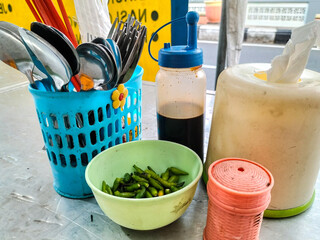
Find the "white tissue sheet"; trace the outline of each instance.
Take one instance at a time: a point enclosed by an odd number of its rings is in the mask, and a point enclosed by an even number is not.
[[[284,83],[296,83],[299,79],[307,63],[310,53],[312,47],[316,45],[316,46],[320,46],[320,23],[319,19],[314,21],[293,30],[291,38],[287,43],[282,54],[276,57],[272,60],[271,67],[267,72],[267,78],[269,82]]]
[[[90,0],[92,1],[84,0],[74,0],[74,1],[79,27],[82,43],[91,42],[94,38],[99,37],[107,38],[109,32],[111,27],[111,24],[109,15],[108,4],[107,6],[108,0]]]

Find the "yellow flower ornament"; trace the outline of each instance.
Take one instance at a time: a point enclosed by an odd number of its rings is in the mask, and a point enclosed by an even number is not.
[[[128,95],[128,90],[129,89],[125,88],[124,84],[119,84],[119,85],[115,91],[113,92],[111,97],[113,101],[113,108],[116,109],[120,107],[121,107],[122,110],[126,102],[126,98]]]

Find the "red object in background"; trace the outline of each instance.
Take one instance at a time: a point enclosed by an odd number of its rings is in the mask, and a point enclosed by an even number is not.
[[[78,46],[76,38],[73,31],[70,23],[64,6],[62,0],[58,0],[58,4],[62,15],[69,34],[69,38],[70,40],[73,44],[75,48]]]
[[[206,14],[206,16],[208,20],[208,22],[213,23],[219,23],[221,18],[222,1],[206,1],[205,4],[206,4],[205,8]]]
[[[38,22],[42,22],[41,18],[40,17],[30,1],[31,0],[26,0],[26,2],[32,13],[35,18]]]
[[[62,0],[58,0],[58,3],[64,22],[63,22],[53,4],[52,0],[25,0],[37,21],[53,27],[57,29],[67,36],[67,37],[71,42],[75,48],[78,46],[75,36],[70,23],[65,9]],[[71,81],[75,88],[78,93],[81,89],[79,77],[76,75],[71,78]],[[33,5],[32,2],[33,1]]]
[[[199,15],[199,19],[198,24],[201,25],[209,23],[208,22],[208,20],[205,14],[203,15]]]
[[[50,26],[54,26],[54,24],[50,18],[49,14],[46,10],[46,6],[43,4],[45,3],[41,1],[43,0],[33,0],[33,3],[41,18],[44,23]]]
[[[51,14],[51,18],[55,20],[55,24],[56,25],[52,26],[59,30],[64,34],[69,37],[66,29],[63,22],[60,17],[51,0],[44,0],[48,10]]]

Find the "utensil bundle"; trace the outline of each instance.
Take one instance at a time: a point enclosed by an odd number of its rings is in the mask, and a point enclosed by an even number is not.
[[[129,80],[140,58],[145,40],[146,34],[146,30],[147,30],[145,26],[141,26],[141,23],[134,18],[134,17],[129,14],[126,23],[121,21],[118,23],[118,18],[116,18],[108,35],[108,38],[114,39],[119,47],[121,54],[123,68],[119,78],[121,82],[125,82]],[[118,24],[117,28],[115,28],[117,22]],[[121,30],[122,24],[123,26]]]
[[[77,47],[78,45],[77,41],[68,18],[67,12],[66,11],[62,0],[57,0],[60,11],[63,19],[61,19],[52,1],[53,0],[26,0],[26,4],[27,3],[32,13],[38,22],[41,22],[47,25],[55,28],[62,32],[72,43],[74,47]],[[76,90],[76,91],[80,91],[80,84],[77,75],[74,75],[71,79],[71,81]]]
[[[72,34],[68,30],[61,27],[59,29],[40,22],[32,22],[30,31],[7,22],[0,22],[0,59],[12,67],[16,68],[27,76],[31,84],[40,90],[49,91],[72,91],[74,86],[76,91],[87,91],[92,89],[99,90],[106,90],[111,89],[122,83],[124,83],[130,79],[141,55],[142,50],[146,35],[146,27],[141,25],[134,17],[129,16],[125,23],[115,21],[107,39],[101,38],[96,38],[91,42],[78,45],[72,41]],[[39,1],[34,1],[40,15],[35,15],[37,19],[43,19],[46,23],[59,22],[58,17],[49,18],[43,11],[39,11]],[[42,5],[51,1],[50,0],[41,1]],[[117,29],[114,28],[118,22]]]
[[[70,68],[69,64],[56,48],[54,47],[45,40],[33,32],[19,27],[7,22],[0,22],[0,56],[2,61],[24,73],[32,84],[34,84],[39,89],[47,91],[61,91],[63,86],[67,84],[73,75]]]

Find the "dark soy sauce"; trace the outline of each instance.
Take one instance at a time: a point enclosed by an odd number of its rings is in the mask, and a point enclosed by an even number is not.
[[[157,111],[158,136],[159,140],[165,140],[174,142],[179,143],[186,146],[190,148],[197,153],[203,161],[203,153],[204,131],[204,115],[202,111],[201,107],[193,105],[197,108],[198,115],[194,117],[188,118],[184,116],[180,118],[178,117],[172,117],[172,114],[161,114]],[[166,106],[162,107],[167,109],[166,113],[170,113],[170,110],[174,110],[174,108],[178,106],[179,110],[184,113],[183,115],[189,114],[188,113],[191,109],[190,116],[194,111],[192,105],[188,104],[186,107],[186,104],[178,104],[173,107]],[[165,112],[161,111],[161,107],[159,112]]]

